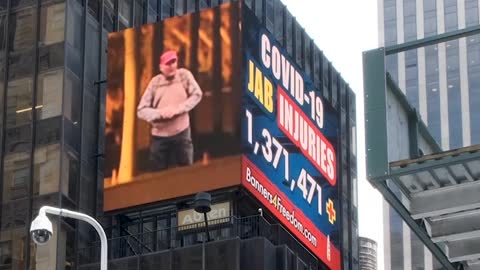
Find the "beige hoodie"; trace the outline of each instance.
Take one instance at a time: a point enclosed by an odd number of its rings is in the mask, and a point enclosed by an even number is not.
[[[183,68],[179,68],[172,80],[167,80],[165,76],[160,74],[152,78],[141,99],[137,108],[137,116],[142,119],[148,122],[152,125],[151,134],[155,136],[165,137],[169,137],[177,134],[189,127],[189,116],[188,112],[194,108],[200,101],[202,97],[202,92],[198,84],[194,78],[191,72]],[[162,119],[161,115],[161,111],[168,107],[173,107],[175,112],[173,117],[169,119]]]

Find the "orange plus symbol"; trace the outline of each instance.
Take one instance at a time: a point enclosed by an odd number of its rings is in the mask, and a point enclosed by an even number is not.
[[[329,198],[326,207],[326,211],[328,215],[329,222],[333,225],[336,220],[336,212],[335,210],[333,201],[330,199]]]

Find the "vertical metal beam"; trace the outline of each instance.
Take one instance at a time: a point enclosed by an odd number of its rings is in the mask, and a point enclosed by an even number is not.
[[[106,52],[106,48],[103,48],[103,33],[104,11],[105,6],[104,3],[105,0],[100,0],[101,5],[100,10],[99,25],[100,25],[98,34],[99,38],[99,50],[98,67],[99,67],[96,80],[99,81],[102,79],[102,54]],[[103,130],[100,131],[99,126],[100,122],[101,92],[101,84],[97,84],[93,83],[93,87],[97,86],[97,93],[96,100],[97,98],[96,117],[97,115],[96,123],[99,123],[96,125],[97,131],[96,129],[97,138],[96,136],[97,153],[99,144],[100,136],[103,136]],[[94,160],[95,168],[95,172],[96,186],[97,186],[96,190],[103,195],[103,179],[98,179],[99,158],[102,158],[95,155],[95,162]],[[95,199],[94,197],[95,203],[94,215],[97,217],[103,216],[103,208],[98,208],[99,194],[96,194]],[[99,201],[103,201],[103,199]]]
[[[388,159],[387,136],[386,109],[386,91],[385,52],[383,48],[364,52],[363,57],[364,82],[365,100],[365,121],[366,139],[367,171],[369,179],[377,178],[386,176],[389,172]]]
[[[79,125],[79,129],[81,133],[82,129],[83,107],[83,93],[84,81],[85,59],[86,29],[88,10],[88,1],[96,1],[94,0],[84,0],[84,6],[82,7],[81,20],[81,24],[79,27],[82,34],[83,39],[82,54],[82,73],[80,77],[81,93],[80,108]],[[80,137],[80,148],[78,152],[80,175],[78,176],[78,180],[75,186],[76,188],[76,198],[75,202],[77,207],[79,207],[80,196],[81,190],[80,184],[81,180],[81,150],[82,140]],[[60,149],[62,157],[65,153],[64,148],[65,150],[65,123],[64,125],[65,120],[63,117],[64,113],[63,110],[64,106],[62,106],[61,139],[61,145]],[[74,249],[76,253],[80,244],[79,226],[79,222],[75,220],[75,229],[78,231],[75,235]],[[114,30],[118,29],[119,21],[119,17],[117,12],[115,17],[116,23],[114,23]],[[60,168],[64,167],[63,166],[63,157],[60,161]],[[59,198],[60,203],[60,207],[62,205],[62,201],[61,192]],[[61,188],[63,177],[60,178],[59,184]],[[79,265],[79,256],[76,255],[77,265]],[[118,10],[118,3],[114,3],[116,11]],[[64,72],[64,82],[66,79],[66,69]],[[65,2],[67,12],[69,3]],[[65,29],[68,29],[67,26],[68,23],[66,19],[66,25]],[[66,49],[64,61],[66,62]],[[61,102],[64,102],[63,97]],[[64,89],[66,84],[64,83]],[[65,37],[67,36],[65,32]]]
[[[114,0],[114,16],[113,29],[114,33],[116,31],[118,31],[119,27],[119,0]]]
[[[36,22],[35,31],[34,56],[33,62],[34,66],[32,91],[31,118],[32,116],[31,129],[31,135],[30,154],[29,152],[30,159],[28,194],[29,198],[28,203],[28,211],[27,224],[31,224],[33,213],[33,197],[34,175],[35,172],[34,167],[34,161],[36,142],[35,144],[36,139],[37,113],[36,105],[37,101],[38,82],[39,60],[39,48],[40,32],[41,0],[37,0],[35,6],[35,14],[36,14],[34,18]],[[27,227],[27,242],[25,243],[26,255],[25,257],[26,261],[25,266],[27,270],[31,268],[30,262],[31,263],[30,257],[32,256],[30,247],[31,237],[28,226]],[[60,222],[56,224],[60,227]]]
[[[216,6],[213,10],[214,17],[213,18],[213,49],[213,80],[213,101],[212,108],[215,113],[213,118],[214,130],[217,132],[221,132],[222,128],[222,114],[218,105],[222,103],[222,95],[221,91],[223,79],[222,76],[222,53],[225,48],[222,48],[222,39],[220,34],[221,22],[221,12],[220,7]]]
[[[345,94],[346,98],[345,105],[346,130],[342,131],[346,133],[346,141],[347,149],[346,153],[347,157],[347,168],[346,172],[347,176],[346,178],[348,183],[347,190],[348,191],[347,195],[350,200],[347,200],[348,206],[348,228],[347,226],[348,236],[349,254],[352,254],[349,256],[349,263],[351,268],[353,268],[354,262],[354,257],[358,259],[358,253],[354,255],[353,240],[353,228],[352,224],[354,221],[356,226],[357,220],[353,220],[354,216],[358,216],[352,214],[354,208],[353,206],[356,194],[354,194],[353,183],[356,179],[354,180],[352,176],[352,161],[355,157],[352,156],[351,146],[352,132],[352,119],[350,115],[351,110],[350,105],[350,95],[355,95],[349,88],[346,84]],[[313,68],[313,62],[312,64],[312,70]]]
[[[1,108],[2,112],[1,127],[0,132],[2,132],[1,141],[1,148],[2,152],[0,155],[0,203],[4,204],[3,203],[3,188],[5,179],[3,178],[4,166],[5,146],[6,122],[7,108],[6,103],[7,99],[8,75],[9,66],[8,61],[8,53],[10,49],[9,42],[9,34],[8,36],[9,25],[11,0],[7,0],[7,5],[5,17],[5,26],[4,40],[0,42],[5,42],[4,47],[5,50],[3,56],[4,73],[3,92],[3,103],[0,104],[3,107]],[[2,215],[3,207],[0,207],[0,218]]]
[[[372,184],[380,191],[385,199],[397,212],[403,220],[418,237],[444,267],[444,269],[451,270],[456,270],[456,267],[454,267],[440,248],[435,244],[431,241],[430,237],[424,229],[411,217],[409,212],[403,205],[389,189],[384,182],[373,182]]]

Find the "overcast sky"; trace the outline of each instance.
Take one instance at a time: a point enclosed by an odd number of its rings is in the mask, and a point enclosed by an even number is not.
[[[356,93],[357,103],[357,128],[359,195],[359,226],[360,236],[368,237],[377,241],[379,250],[378,259],[378,269],[383,270],[383,234],[381,196],[366,180],[365,176],[364,141],[363,81],[362,64],[362,52],[371,49],[378,48],[377,0],[281,0],[304,28],[346,81]]]

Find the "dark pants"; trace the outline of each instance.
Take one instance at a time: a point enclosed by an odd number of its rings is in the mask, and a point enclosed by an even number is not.
[[[174,136],[168,137],[162,137],[152,136],[150,148],[150,157],[152,164],[152,168],[154,171],[158,171],[179,166],[187,166],[193,164],[193,145],[191,139],[191,132],[189,127],[187,129]]]

